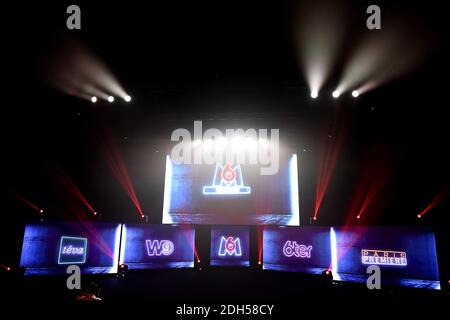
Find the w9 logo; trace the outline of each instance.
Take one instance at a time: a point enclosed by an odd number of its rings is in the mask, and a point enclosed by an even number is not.
[[[168,256],[172,254],[174,250],[174,245],[172,241],[168,240],[146,240],[146,245],[148,256],[162,256],[160,255]]]

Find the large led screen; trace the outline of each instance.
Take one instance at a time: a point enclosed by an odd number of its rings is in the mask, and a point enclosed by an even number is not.
[[[330,235],[329,228],[313,227],[275,227],[269,226],[264,228],[263,233],[263,269],[272,270],[302,272],[315,274],[319,274],[330,267],[332,256],[331,248],[332,242]]]
[[[121,225],[109,223],[96,224],[88,221],[81,222],[69,222],[30,224],[26,225],[25,230],[21,256],[20,265],[26,269],[25,274],[30,275],[59,274],[65,274],[66,270],[69,265],[78,265],[83,273],[87,274],[102,273],[116,273],[119,251]]]
[[[129,269],[177,268],[190,267],[194,267],[194,248],[195,232],[193,228],[186,226],[161,225],[123,224],[120,258],[120,262],[128,265]]]
[[[334,267],[337,279],[344,281],[366,282],[368,275],[366,271],[368,266],[377,265],[381,272],[381,285],[399,285],[409,287],[440,289],[439,275],[434,235],[432,231],[420,228],[378,227],[356,227],[352,228],[335,228],[336,246],[336,266]]]
[[[249,228],[244,226],[214,226],[211,230],[211,241],[210,264],[213,266],[249,266]]]
[[[318,274],[327,269],[332,270],[333,280],[365,283],[370,275],[366,269],[370,266],[375,265],[379,267],[381,272],[380,279],[381,285],[396,285],[410,287],[440,289],[439,275],[434,235],[432,231],[426,229],[399,227],[353,227],[331,228],[299,227],[267,227],[263,230],[263,268],[269,270],[292,271]]]
[[[297,160],[296,154],[281,151],[279,155],[279,164],[277,173],[270,175],[261,175],[261,166],[256,164],[220,163],[208,164],[178,164],[167,155],[166,162],[163,219],[163,224],[219,224],[242,225],[299,225],[299,206]]]

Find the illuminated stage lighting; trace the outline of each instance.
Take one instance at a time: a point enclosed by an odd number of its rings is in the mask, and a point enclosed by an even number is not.
[[[93,215],[96,216],[98,214],[96,210],[94,213],[93,211]]]
[[[204,143],[204,148],[207,148],[208,149],[212,147],[214,143],[215,142],[211,139],[207,139]]]
[[[215,144],[215,149],[219,151],[219,150],[223,150],[227,145],[228,142],[226,138],[224,137],[220,137],[222,138],[219,138]]]
[[[261,265],[262,262],[260,261],[258,261],[258,265]]]
[[[359,96],[359,92],[357,90],[353,90],[352,92],[352,96],[355,98]]]
[[[11,267],[7,266],[9,267],[6,267],[6,270],[9,271],[11,270]]]
[[[357,219],[361,219],[360,218],[359,214],[358,216],[356,216]]]
[[[97,98],[98,97],[95,96],[91,97],[91,101],[92,103],[96,103],[97,102]]]
[[[340,94],[336,89],[335,92],[334,90],[332,94],[333,98],[337,98],[341,95]]]
[[[108,96],[107,100],[109,100],[107,101],[111,103],[114,102],[114,97],[112,96]]]
[[[255,151],[257,148],[257,140],[254,139],[250,137],[246,137],[248,138],[245,138],[245,144],[248,149],[251,150]]]
[[[316,99],[318,96],[318,92],[316,91],[312,91],[310,96],[311,96],[312,99]]]
[[[329,269],[327,269],[322,272],[322,276],[326,279],[325,280],[332,282],[333,280],[333,275],[331,270]]]
[[[45,210],[41,209],[39,211],[41,214],[45,212],[43,211]]]
[[[266,144],[268,144],[266,139],[260,138],[258,140],[259,144],[265,147],[268,145]]]
[[[129,268],[127,264],[123,264],[123,263],[119,265],[118,277],[119,276],[124,277],[126,274]]]
[[[314,216],[313,219],[315,222],[317,219],[317,217]]]
[[[419,218],[420,220],[421,216],[420,213],[419,215],[418,213],[417,218]]]
[[[202,261],[199,259],[198,258],[197,263],[200,263]]]
[[[130,102],[131,100],[131,96],[128,95],[124,97],[124,99],[126,102]]]
[[[245,141],[242,137],[238,136],[236,136],[232,138],[232,146],[233,150],[240,150],[244,148],[245,146]]]

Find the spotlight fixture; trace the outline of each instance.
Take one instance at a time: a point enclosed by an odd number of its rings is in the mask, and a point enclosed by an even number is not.
[[[419,218],[420,220],[421,216],[420,213],[419,215],[418,213],[417,218]]]
[[[316,91],[311,91],[311,97],[312,99],[316,99],[318,96],[318,92]]]
[[[39,211],[41,214],[45,212],[43,211],[45,210],[41,209]]]
[[[340,95],[340,93],[336,90],[332,92],[333,99],[334,98],[338,98]]]
[[[332,283],[333,281],[333,275],[331,270],[329,269],[324,269],[326,270],[322,271],[322,276],[324,280],[328,283]]]
[[[131,96],[127,95],[124,97],[124,99],[126,102],[130,102],[131,100]]]
[[[119,269],[117,275],[123,277],[125,276],[129,268],[128,265],[122,263],[122,264],[119,265]]]
[[[97,97],[96,96],[92,96],[91,98],[91,102],[94,103],[98,102],[97,101]]]
[[[95,216],[98,214],[97,211],[94,211],[93,214]]]
[[[317,218],[315,215],[313,218],[314,221],[318,219]]]
[[[114,97],[112,96],[108,96],[107,100],[109,100],[107,101],[111,103],[114,102]]]
[[[360,215],[359,215],[355,218],[360,219]]]
[[[355,98],[359,96],[359,92],[357,90],[353,90],[352,92],[352,96]]]

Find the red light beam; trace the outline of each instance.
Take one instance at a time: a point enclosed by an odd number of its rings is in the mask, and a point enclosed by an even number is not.
[[[32,202],[31,201],[27,199],[23,196],[17,193],[16,192],[16,197],[22,202],[28,206],[34,209],[38,212],[42,214],[43,212],[44,214],[44,210],[40,208]]]
[[[91,213],[95,215],[97,214],[97,212],[87,200],[78,187],[68,175],[62,170],[57,170],[54,174],[55,177],[58,182],[69,192],[88,208]]]
[[[137,196],[126,165],[121,154],[119,147],[104,125],[104,138],[101,142],[102,150],[105,158],[113,174],[118,181],[122,188],[127,194],[136,208],[141,218],[145,216]]]
[[[317,174],[316,192],[314,213],[313,220],[317,220],[317,216],[332,177],[348,128],[349,115],[344,113],[342,121],[338,121],[341,119],[336,119],[333,123],[333,127],[330,134],[324,135],[321,144],[321,149],[319,157],[318,176]],[[341,116],[338,113],[337,117]]]
[[[434,208],[441,203],[446,199],[448,195],[448,191],[447,189],[443,189],[433,198],[422,212],[417,215],[417,218],[421,218],[432,209]]]

